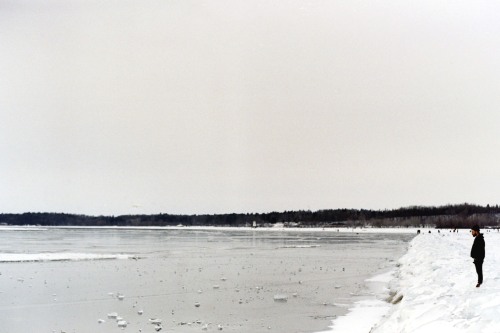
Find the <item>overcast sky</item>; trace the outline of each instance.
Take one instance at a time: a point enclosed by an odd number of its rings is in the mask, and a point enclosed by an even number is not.
[[[206,213],[259,212],[306,209],[353,208],[389,209],[412,205],[439,205],[454,203],[500,204],[500,4],[494,1],[394,0],[276,0],[139,0],[0,0],[0,213],[59,212],[88,214],[165,213],[197,214]]]

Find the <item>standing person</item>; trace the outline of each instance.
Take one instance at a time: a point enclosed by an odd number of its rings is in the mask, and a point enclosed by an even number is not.
[[[474,225],[471,230],[472,236],[475,238],[473,244],[471,251],[471,256],[474,260],[476,270],[478,277],[478,282],[476,287],[480,287],[483,282],[483,278],[482,267],[485,256],[485,243],[483,235],[480,232],[479,225]]]

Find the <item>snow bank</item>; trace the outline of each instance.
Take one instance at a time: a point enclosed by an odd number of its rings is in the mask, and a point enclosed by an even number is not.
[[[91,260],[99,260],[122,259],[127,259],[134,258],[134,256],[122,254],[103,254],[81,253],[30,253],[32,254],[24,253],[0,253],[0,262],[25,262],[48,261],[68,261]]]
[[[400,284],[399,288],[404,297],[400,304],[394,307],[389,316],[380,323],[373,333],[396,332],[412,332],[416,333],[431,332],[500,332],[500,233],[494,232],[485,234],[486,250],[486,257],[483,269],[484,275],[484,284],[479,288],[475,288],[477,277],[472,260],[469,256],[473,238],[468,232],[462,231],[459,233],[423,234],[414,239],[408,252],[400,261],[401,265],[399,273]]]
[[[393,280],[389,284],[397,294],[393,300],[402,295],[402,300],[395,305],[380,300],[369,300],[358,302],[347,316],[341,317],[334,321],[331,332],[368,333],[434,333],[449,332],[466,333],[496,333],[500,332],[500,234],[496,232],[485,233],[486,257],[483,268],[484,282],[480,288],[475,288],[477,277],[472,260],[469,256],[473,238],[468,232],[452,233],[445,231],[438,234],[435,230],[432,234],[424,233],[414,238],[407,253],[399,261],[400,266]]]

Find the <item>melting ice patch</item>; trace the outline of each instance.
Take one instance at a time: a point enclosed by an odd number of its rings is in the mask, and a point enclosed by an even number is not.
[[[105,254],[83,253],[0,253],[0,262],[28,262],[51,261],[71,261],[94,260],[103,260],[126,259],[131,259],[135,257],[127,254]]]
[[[279,248],[286,248],[284,249],[293,248],[303,249],[308,248],[316,248],[321,246],[319,245],[314,244],[312,245],[286,245]]]

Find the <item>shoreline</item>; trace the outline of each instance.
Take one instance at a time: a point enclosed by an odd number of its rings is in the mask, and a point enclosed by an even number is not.
[[[483,268],[485,279],[480,288],[476,288],[477,276],[470,253],[473,240],[469,232],[435,234],[431,235],[420,235],[412,240],[410,250],[399,260],[400,266],[398,272],[398,293],[403,297],[400,303],[392,308],[390,312],[373,328],[373,333],[407,332],[424,333],[445,332],[464,333],[487,332],[500,332],[499,308],[500,302],[500,273],[498,269],[500,262],[500,232],[487,230],[483,232],[486,244],[486,256]]]
[[[357,302],[345,316],[337,318],[329,330],[316,333],[386,333],[401,332],[430,333],[446,332],[455,333],[500,332],[499,308],[500,302],[500,273],[498,269],[500,262],[500,231],[486,230],[484,234],[486,245],[486,256],[483,268],[485,279],[480,288],[476,287],[477,276],[469,254],[473,239],[469,232],[422,234],[415,237],[409,242],[408,250],[398,261],[398,268],[379,280],[386,282],[386,292],[390,293],[389,303],[381,297]],[[372,324],[362,323],[368,319]],[[387,278],[392,274],[392,279]]]
[[[397,301],[399,282],[398,276],[399,272],[398,264],[403,257],[407,254],[410,247],[410,240],[405,253],[396,261],[396,265],[389,270],[382,271],[369,278],[364,281],[366,285],[366,295],[353,303],[345,314],[334,319],[328,329],[313,333],[364,333],[371,332],[390,312]]]
[[[5,226],[1,225],[0,230],[10,231],[41,231],[53,229],[88,229],[111,230],[179,230],[208,231],[212,230],[219,231],[242,231],[271,232],[269,231],[284,232],[288,231],[293,232],[328,232],[351,233],[392,233],[417,234],[417,231],[425,232],[437,230],[433,228],[397,227],[384,228],[372,227],[361,227],[357,228],[341,227],[268,227],[234,227],[212,226],[20,226],[14,225]]]

